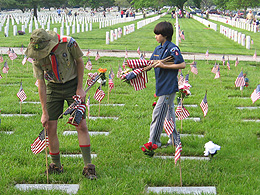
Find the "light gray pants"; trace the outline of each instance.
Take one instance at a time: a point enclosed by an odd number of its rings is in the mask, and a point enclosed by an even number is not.
[[[150,135],[149,142],[151,142],[158,145],[158,147],[161,147],[161,144],[160,137],[163,130],[164,123],[166,116],[168,120],[169,119],[172,117],[174,124],[174,129],[175,129],[172,134],[173,135],[169,135],[169,143],[172,143],[172,136],[176,139],[177,132],[176,130],[175,117],[174,102],[175,94],[177,93],[171,93],[173,94],[160,96],[153,111],[152,120],[150,127]]]

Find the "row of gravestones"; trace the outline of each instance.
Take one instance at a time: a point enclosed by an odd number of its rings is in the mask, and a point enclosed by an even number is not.
[[[157,193],[164,192],[189,193],[191,192],[194,193],[209,193],[216,194],[216,190],[215,187],[210,186],[208,187],[150,187],[146,188],[147,192],[155,192]],[[76,194],[79,189],[79,185],[73,184],[58,185],[52,184],[17,184],[16,187],[17,188],[24,191],[35,189],[56,190],[60,190],[65,191],[70,194]],[[190,157],[181,156],[182,161],[183,160],[209,160],[209,158],[207,157],[195,157],[188,156]],[[108,136],[110,132],[89,132],[91,136],[95,136],[102,135]],[[117,117],[91,117],[88,119],[92,120],[101,119],[111,119],[116,120],[119,118]],[[65,154],[67,155],[62,155],[62,157],[69,157],[76,158],[81,157],[81,154]],[[63,134],[64,136],[71,135],[77,135],[77,131],[64,131]],[[171,158],[174,160],[174,156],[153,156],[156,158],[166,159]],[[202,135],[181,134],[181,137],[188,136],[197,136],[202,138],[205,136],[203,135]],[[192,118],[192,117],[188,118],[187,119],[187,120],[200,121],[200,118],[196,117]],[[9,117],[16,116],[18,115],[5,114],[0,115],[3,117]],[[197,107],[197,105],[184,105],[187,107]],[[97,154],[91,154],[92,158],[98,157],[97,156]],[[27,117],[33,116],[31,115],[21,115]],[[162,136],[167,136],[167,134],[163,132]],[[6,132],[4,133],[10,134],[14,133],[12,132]],[[124,105],[122,104],[118,104],[118,106],[122,106]],[[116,104],[113,104],[113,106],[117,106]],[[106,105],[104,104],[100,104],[104,106]],[[23,102],[26,103],[31,103],[29,102]]]

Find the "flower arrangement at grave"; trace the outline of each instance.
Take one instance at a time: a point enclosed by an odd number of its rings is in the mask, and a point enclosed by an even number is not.
[[[191,95],[190,88],[192,87],[189,83],[185,83],[181,85],[179,85],[179,92],[176,93],[176,96],[178,101],[182,99],[182,102],[186,96],[187,97]]]
[[[147,142],[149,143],[145,143],[142,147],[141,145],[141,149],[144,153],[146,155],[150,157],[153,157],[155,153],[154,150],[155,150],[159,147],[155,144],[152,144],[152,142]]]
[[[99,68],[98,71],[100,75],[100,77],[98,81],[99,84],[100,82],[102,86],[105,86],[106,82],[106,77],[105,72],[106,74],[107,70],[106,68],[102,69],[104,68]]]
[[[26,33],[23,31],[18,31],[19,36],[20,35],[24,35]]]

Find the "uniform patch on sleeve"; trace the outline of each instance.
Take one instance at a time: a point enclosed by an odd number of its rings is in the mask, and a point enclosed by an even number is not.
[[[69,48],[73,46],[76,47],[78,46],[76,42],[73,38],[71,38],[68,44],[68,46]]]
[[[169,50],[172,52],[179,51],[178,47],[174,47]]]

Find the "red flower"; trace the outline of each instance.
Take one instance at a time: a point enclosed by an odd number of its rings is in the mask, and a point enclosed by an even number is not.
[[[159,147],[155,144],[153,144],[152,149],[153,150],[157,149]]]
[[[143,145],[149,150],[153,149],[152,148],[152,142],[149,142]]]
[[[147,150],[143,147],[141,147],[141,150],[144,152]]]

